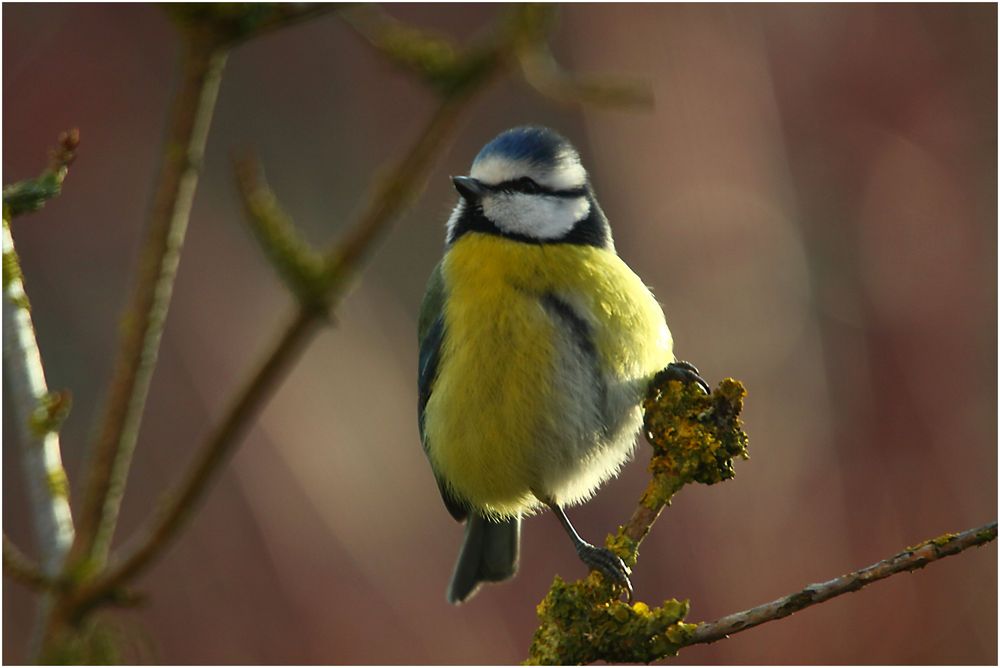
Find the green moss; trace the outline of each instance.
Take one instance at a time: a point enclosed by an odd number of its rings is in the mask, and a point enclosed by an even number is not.
[[[614,592],[598,573],[591,573],[588,577],[573,583],[567,583],[557,576],[549,593],[538,607],[539,624],[526,665],[583,664],[600,660],[611,662],[647,663],[676,653],[689,637],[696,625],[682,623],[690,608],[687,601],[669,600],[656,609],[640,602],[630,605],[614,597]]]
[[[47,201],[60,193],[62,182],[66,173],[66,168],[48,170],[36,179],[21,181],[3,188],[3,202],[11,217],[14,217],[40,209]]]
[[[988,528],[980,531],[976,533],[976,537],[977,541],[982,542],[989,542],[997,538],[997,528],[994,524],[994,526]]]
[[[70,392],[63,390],[48,393],[42,397],[29,418],[29,425],[33,433],[40,438],[51,432],[57,432],[68,415],[72,405],[72,396]]]
[[[2,272],[3,286],[5,291],[14,281],[19,281],[23,282],[23,277],[21,271],[17,254],[12,250],[3,253],[2,258]]]
[[[47,484],[51,494],[57,498],[68,499],[70,490],[69,487],[69,481],[64,469],[60,468],[48,472],[47,480]]]

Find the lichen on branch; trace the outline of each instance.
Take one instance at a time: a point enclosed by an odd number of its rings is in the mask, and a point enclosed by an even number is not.
[[[57,148],[51,152],[49,165],[38,177],[14,183],[3,188],[4,219],[13,218],[39,209],[49,200],[60,194],[63,182],[68,172],[69,165],[74,161],[80,140],[79,129],[73,129],[60,134]]]
[[[630,565],[635,563],[638,547],[649,531],[661,511],[684,485],[691,483],[713,484],[735,477],[734,458],[748,459],[748,437],[742,429],[741,411],[747,391],[740,382],[730,378],[724,379],[710,395],[706,395],[694,384],[678,382],[660,373],[651,383],[643,403],[644,419],[644,433],[653,450],[649,465],[651,477],[632,517],[607,543]]]
[[[654,451],[648,468],[652,475],[631,520],[605,542],[631,567],[636,565],[638,547],[662,509],[683,486],[692,482],[711,484],[734,477],[733,458],[747,458],[748,437],[743,431],[740,416],[746,392],[741,382],[725,378],[711,395],[705,395],[697,385],[679,382],[662,373],[652,380],[643,404],[645,434]],[[688,642],[697,625],[684,622],[689,602],[670,599],[655,609],[640,601],[630,605],[620,600],[620,589],[605,580],[601,574],[593,572],[583,579],[569,584],[557,576],[547,596],[537,608],[539,622],[526,664],[581,664],[602,660],[610,662],[648,662],[676,654]]]
[[[541,623],[535,634],[526,665],[583,664],[597,661],[646,663],[659,658],[675,655],[696,626],[683,621],[688,612],[688,601],[666,600],[661,607],[651,608],[641,601],[630,605],[618,599],[609,584],[595,571],[575,583],[567,583],[557,576],[548,594],[536,609]]]

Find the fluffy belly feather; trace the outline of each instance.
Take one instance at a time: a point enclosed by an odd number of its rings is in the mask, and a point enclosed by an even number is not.
[[[535,493],[567,505],[587,499],[629,457],[641,419],[638,404],[647,379],[672,360],[671,341],[661,310],[647,289],[613,251],[581,246],[538,246],[472,233],[452,245],[443,267],[446,290],[445,332],[438,375],[425,411],[425,428],[432,464],[456,495],[484,513],[502,516],[519,515],[539,505]]]

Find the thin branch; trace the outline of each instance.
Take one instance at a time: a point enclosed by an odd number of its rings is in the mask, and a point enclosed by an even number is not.
[[[135,289],[125,316],[121,343],[100,432],[94,446],[92,463],[72,556],[73,562],[87,562],[91,568],[105,563],[117,520],[161,339],[218,91],[230,47],[267,32],[311,18],[331,9],[330,5],[311,3],[288,4],[234,4],[171,5],[168,10],[186,35],[182,84],[174,100],[164,156],[149,219],[147,236]]]
[[[63,182],[70,166],[75,159],[80,140],[79,129],[73,129],[60,134],[58,147],[51,152],[48,167],[39,177],[15,183],[3,188],[3,200],[5,215],[13,218],[39,209],[50,199],[60,194]]]
[[[52,581],[45,573],[10,540],[4,532],[2,545],[3,567],[4,574],[33,589],[43,591],[51,587]]]
[[[308,308],[304,303],[275,346],[250,380],[240,391],[219,426],[214,429],[176,490],[168,494],[151,526],[120,561],[112,562],[103,574],[83,585],[70,602],[71,614],[76,614],[98,603],[148,566],[165,548],[190,516],[209,485],[273,390],[311,336],[325,320],[326,310]],[[345,241],[329,255],[327,308],[335,308],[343,293],[342,288],[352,276],[376,239],[411,201],[422,188],[434,156],[438,154],[454,126],[473,89],[469,88],[465,93],[443,100],[412,148],[375,190],[364,213]],[[477,83],[483,83],[491,72],[485,69]]]
[[[231,48],[243,42],[319,16],[323,14],[347,6],[339,3],[223,3],[179,3],[166,5],[167,12],[182,29],[198,32],[210,31],[220,44]]]
[[[317,330],[322,321],[312,313],[300,310],[265,357],[265,361],[254,373],[234,400],[222,422],[215,428],[199,451],[176,490],[165,496],[151,526],[139,540],[135,548],[119,562],[112,562],[104,573],[91,582],[82,585],[73,602],[77,614],[122,587],[161,553],[191,514],[204,494],[210,481],[216,474],[270,394],[294,363],[306,343]]]
[[[462,47],[449,38],[404,23],[394,18],[376,5],[363,5],[341,12],[340,17],[370,44],[395,65],[414,74],[434,90],[446,95],[461,87],[468,78],[482,67],[481,59],[495,57],[499,52],[488,43],[503,38],[495,35],[470,48]],[[527,13],[522,9],[521,14]]]
[[[699,624],[684,646],[711,643],[764,623],[785,617],[803,609],[844,594],[856,591],[872,583],[900,573],[916,570],[942,558],[958,554],[969,548],[984,545],[997,539],[997,521],[984,526],[926,541],[870,566],[825,582],[809,585],[799,591],[771,602],[709,622]]]
[[[186,41],[181,85],[174,99],[163,161],[149,218],[147,235],[134,292],[123,322],[123,330],[114,375],[106,402],[105,413],[89,465],[89,475],[80,513],[78,531],[71,558],[72,562],[88,562],[91,568],[105,562],[116,523],[164,326],[212,116],[227,55],[213,39],[192,37]]]
[[[556,61],[545,41],[531,44],[519,50],[518,55],[522,73],[526,81],[543,95],[567,104],[581,104],[610,107],[630,107],[650,110],[654,105],[654,96],[647,82],[639,80],[625,80],[619,77],[577,74],[566,71]]]
[[[331,291],[336,293],[358,268],[361,262],[374,247],[374,240],[388,229],[388,223],[410,204],[423,188],[433,160],[451,134],[462,110],[467,106],[473,92],[493,74],[497,64],[493,61],[486,63],[471,86],[463,92],[444,99],[410,151],[377,185],[357,223],[346,237],[329,251],[327,273]]]
[[[313,304],[325,299],[325,286],[324,275],[326,270],[324,260],[298,232],[292,220],[282,208],[267,182],[257,159],[251,155],[245,155],[234,162],[237,181],[249,225],[261,248],[280,277],[302,303]]]
[[[12,399],[14,421],[19,432],[23,467],[26,476],[35,530],[42,561],[41,569],[48,576],[54,576],[60,569],[75,534],[69,500],[69,482],[62,464],[58,430],[69,406],[69,396],[67,392],[49,393],[31,318],[30,307],[10,227],[11,215],[37,210],[48,199],[58,194],[79,142],[79,133],[75,130],[61,135],[59,149],[53,153],[49,168],[37,179],[18,183],[4,189],[4,204],[2,249],[3,267],[3,360]]]

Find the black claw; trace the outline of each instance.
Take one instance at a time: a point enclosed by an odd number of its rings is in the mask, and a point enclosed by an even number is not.
[[[711,390],[708,384],[701,376],[697,368],[691,363],[684,361],[676,361],[671,363],[664,369],[659,372],[654,380],[660,382],[671,380],[677,380],[686,383],[696,383],[704,390],[707,395],[711,395]]]
[[[585,542],[577,548],[577,552],[581,560],[592,570],[596,570],[600,572],[611,581],[621,586],[627,591],[629,603],[633,601],[633,588],[629,577],[631,570],[621,559],[607,548],[600,548]]]

